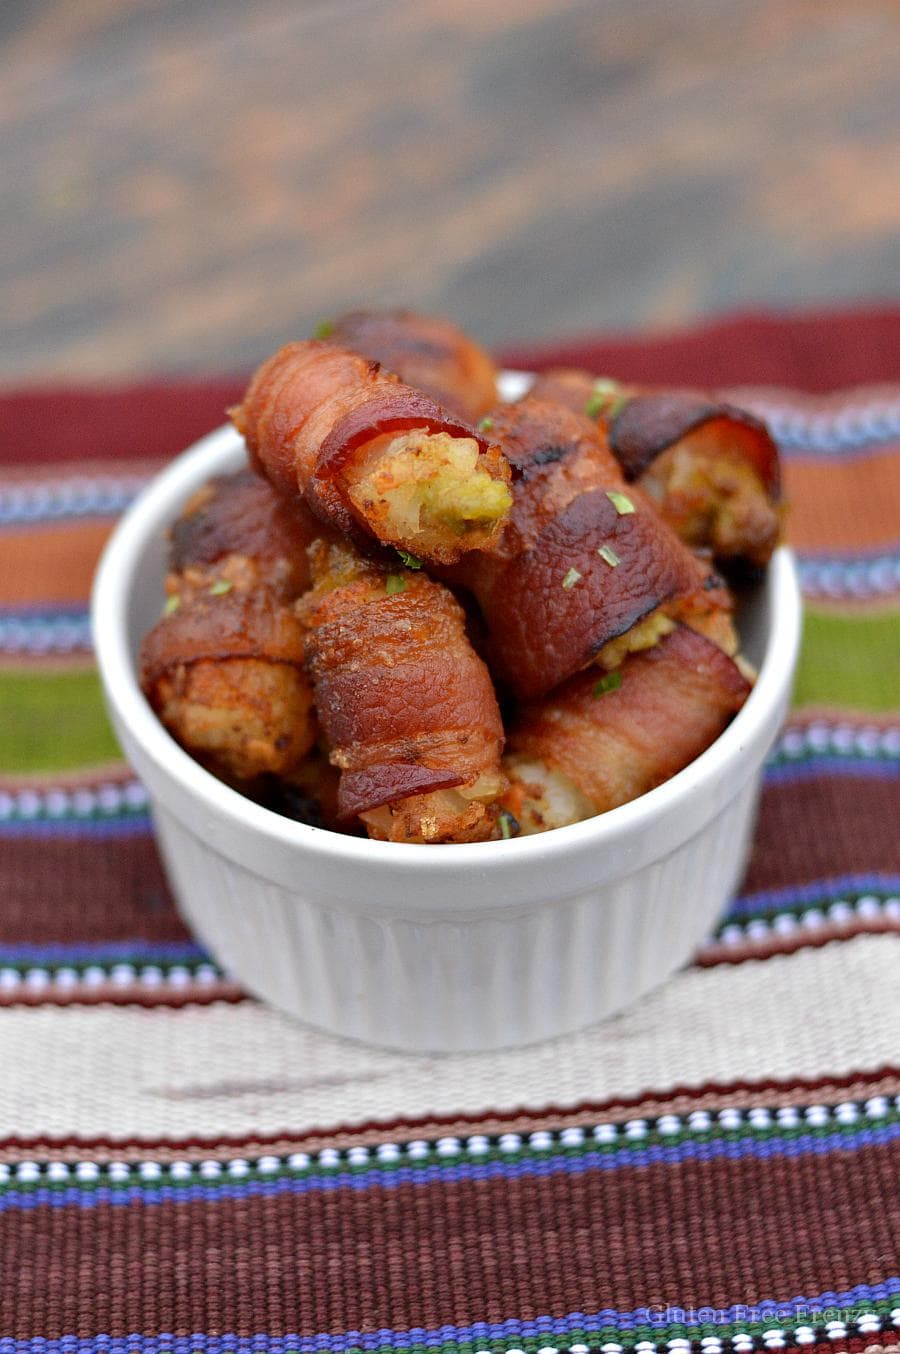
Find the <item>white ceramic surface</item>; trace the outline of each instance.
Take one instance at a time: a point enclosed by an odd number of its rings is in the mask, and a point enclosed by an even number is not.
[[[761,671],[747,704],[720,738],[684,771],[640,799],[594,819],[539,836],[477,844],[418,847],[347,837],[294,822],[251,803],[204,771],[166,734],[139,690],[134,664],[142,635],[159,615],[166,550],[164,532],[190,494],[209,478],[243,464],[243,444],[234,430],[224,427],[189,449],[154,480],[119,523],[101,559],[92,600],[93,636],[109,710],[126,755],[148,789],[162,853],[176,898],[188,923],[223,966],[249,990],[313,1025],[368,1042],[411,1050],[449,1051],[519,1045],[573,1031],[623,1008],[682,966],[709,932],[741,877],[752,831],[762,763],[785,716],[799,641],[800,599],[792,556],[782,547],[740,619],[744,650]]]

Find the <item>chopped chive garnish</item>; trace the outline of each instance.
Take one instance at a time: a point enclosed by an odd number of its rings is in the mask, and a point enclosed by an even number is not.
[[[232,582],[225,579],[218,579],[209,587],[209,594],[212,596],[219,596],[224,595],[230,592],[234,586]]]
[[[593,697],[598,698],[603,695],[612,691],[619,689],[622,683],[621,673],[617,671],[613,671],[606,674],[595,683],[592,690]]]
[[[619,404],[618,398],[621,388],[619,383],[610,379],[603,378],[595,382],[592,394],[585,406],[585,414],[588,418],[597,419],[613,399]]]
[[[609,423],[615,420],[629,402],[629,397],[623,395],[614,401],[609,407],[606,416]]]
[[[615,568],[620,564],[621,560],[617,553],[609,546],[605,544],[598,548],[597,553],[610,567]]]
[[[615,508],[619,515],[626,515],[635,513],[635,506],[631,500],[623,493],[616,491],[607,491],[606,495]]]
[[[571,567],[567,572],[562,581],[562,587],[566,590],[571,590],[582,577],[582,574],[576,568]]]
[[[401,548],[397,548],[397,553],[405,567],[414,570],[418,570],[422,568],[422,561],[413,554]]]
[[[389,595],[397,594],[405,590],[406,586],[406,578],[401,574],[389,574],[386,579],[385,584],[385,592]]]
[[[485,416],[478,422],[477,427],[478,431],[489,432],[493,427],[493,419],[489,416]]]
[[[327,339],[334,332],[335,324],[330,320],[326,320],[319,323],[314,330],[313,336],[317,339]]]
[[[508,840],[518,833],[520,824],[508,810],[504,809],[499,812],[498,818],[502,839]]]
[[[180,606],[181,600],[178,595],[171,595],[166,600],[163,610],[163,616],[171,616]]]

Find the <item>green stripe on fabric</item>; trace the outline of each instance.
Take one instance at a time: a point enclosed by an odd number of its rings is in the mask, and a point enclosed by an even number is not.
[[[900,613],[894,610],[865,615],[837,614],[806,606],[803,640],[794,696],[795,705],[834,705],[875,712],[889,711],[900,708]]]
[[[651,1147],[675,1150],[689,1143],[773,1143],[773,1150],[786,1150],[785,1144],[798,1143],[809,1151],[813,1144],[824,1144],[827,1150],[858,1147],[872,1131],[893,1129],[900,1121],[900,1111],[885,1103],[877,1115],[852,1101],[856,1116],[843,1122],[833,1107],[818,1107],[824,1122],[810,1123],[803,1108],[789,1107],[798,1122],[788,1124],[777,1120],[778,1110],[766,1110],[766,1123],[750,1120],[746,1111],[737,1127],[724,1127],[711,1113],[706,1128],[686,1124],[657,1127],[676,1116],[662,1116],[656,1122],[634,1121],[645,1126],[638,1136],[629,1124],[603,1125],[615,1132],[615,1139],[596,1140],[589,1129],[583,1129],[581,1142],[564,1143],[557,1131],[543,1149],[532,1146],[527,1137],[516,1134],[517,1144],[503,1142],[507,1135],[486,1139],[477,1154],[457,1138],[455,1149],[447,1150],[448,1140],[418,1142],[416,1156],[409,1152],[407,1143],[388,1144],[396,1153],[388,1159],[379,1158],[377,1149],[367,1148],[364,1160],[352,1161],[346,1151],[332,1155],[326,1165],[316,1154],[264,1159],[264,1164],[243,1161],[237,1189],[255,1182],[329,1180],[343,1186],[352,1178],[373,1180],[375,1176],[420,1175],[431,1182],[437,1173],[454,1173],[462,1166],[483,1167],[491,1163],[546,1162],[550,1170],[559,1159],[595,1161],[614,1158],[626,1165],[629,1154],[640,1160]],[[24,1181],[12,1173],[0,1186],[0,1201],[7,1195],[22,1196],[43,1192],[64,1196],[74,1183],[85,1196],[101,1190],[134,1196],[141,1192],[154,1195],[162,1185],[177,1191],[205,1192],[216,1198],[229,1177],[227,1166],[212,1176],[201,1173],[195,1163],[188,1171],[182,1161],[174,1173],[170,1164],[161,1163],[151,1177],[133,1166],[124,1175],[112,1177],[102,1167],[91,1179],[78,1178],[72,1171],[61,1179],[42,1174]]]
[[[0,671],[0,769],[7,772],[38,772],[67,770],[121,759],[121,753],[106,716],[97,672],[90,670],[40,672],[18,668]]]

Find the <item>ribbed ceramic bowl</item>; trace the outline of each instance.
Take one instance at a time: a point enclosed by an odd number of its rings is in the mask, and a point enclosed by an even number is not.
[[[761,768],[786,712],[799,641],[800,599],[792,556],[781,548],[739,620],[745,651],[761,672],[745,707],[719,739],[686,769],[652,792],[603,816],[542,835],[478,844],[421,847],[365,840],[299,824],[252,803],[208,774],[172,740],[142,696],[135,671],[141,637],[159,616],[166,556],[165,532],[185,501],[208,477],[240,467],[244,459],[243,441],[228,427],[201,440],[160,474],[124,516],[103,554],[92,595],[93,635],[108,707],[126,755],[147,788],[163,860],[184,918],[215,957],[245,988],[314,1026],[364,1041],[406,1050],[452,1051],[520,1045],[577,1030],[629,1005],[684,964],[712,928],[742,876],[754,820]]]

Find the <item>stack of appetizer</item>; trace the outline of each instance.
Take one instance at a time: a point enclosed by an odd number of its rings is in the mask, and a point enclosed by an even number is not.
[[[216,479],[194,496],[174,525],[163,615],[143,641],[140,678],[147,697],[172,735],[215,775],[270,807],[320,826],[408,843],[480,841],[562,827],[631,801],[682,769],[718,736],[748,696],[753,675],[739,654],[727,579],[764,568],[779,538],[778,454],[766,427],[749,414],[696,392],[638,390],[573,369],[546,372],[517,403],[497,403],[497,374],[489,356],[446,321],[393,311],[350,314],[276,353],[256,373],[232,419],[247,443],[251,468]]]

